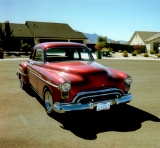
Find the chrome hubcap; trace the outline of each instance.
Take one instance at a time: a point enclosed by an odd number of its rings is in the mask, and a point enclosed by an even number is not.
[[[48,112],[51,112],[52,111],[52,107],[53,103],[52,97],[49,91],[48,90],[45,94],[45,105]]]

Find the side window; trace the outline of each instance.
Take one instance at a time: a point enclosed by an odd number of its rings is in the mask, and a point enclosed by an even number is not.
[[[74,53],[74,58],[77,58],[85,60],[90,60],[91,59],[90,54],[88,50],[84,48],[78,48],[80,49],[76,49]]]
[[[91,52],[87,49],[83,49],[82,54],[81,55],[83,59],[88,60],[92,60],[93,58]]]
[[[29,58],[33,60],[34,58],[35,53],[35,49],[33,48],[31,51],[30,57]]]
[[[74,55],[74,59],[80,59],[81,58],[80,55],[79,51],[76,49],[75,48]]]
[[[35,57],[34,60],[36,61],[43,62],[44,60],[44,55],[43,50],[39,48],[40,49],[36,49]]]

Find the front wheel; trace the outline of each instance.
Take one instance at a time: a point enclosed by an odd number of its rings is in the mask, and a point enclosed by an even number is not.
[[[44,92],[44,98],[45,108],[47,113],[50,114],[53,112],[53,106],[52,108],[53,104],[53,99],[51,93],[47,88]]]

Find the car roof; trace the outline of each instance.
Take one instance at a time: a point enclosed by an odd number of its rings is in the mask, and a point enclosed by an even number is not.
[[[34,48],[42,48],[44,51],[48,49],[48,48],[59,47],[66,47],[64,46],[70,47],[74,47],[72,46],[76,47],[74,46],[78,47],[76,46],[81,47],[87,47],[83,44],[71,42],[43,42],[45,43],[40,43],[34,46]]]

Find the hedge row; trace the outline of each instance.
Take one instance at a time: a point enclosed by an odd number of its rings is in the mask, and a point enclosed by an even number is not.
[[[123,52],[124,51],[128,51],[126,52],[131,53],[135,51],[135,47],[132,45],[118,44],[111,43],[107,45],[109,46],[109,47],[113,49],[113,51],[118,52],[118,50],[121,50]],[[146,46],[144,45],[142,45],[140,51],[142,52],[140,53],[145,53],[146,50]]]
[[[123,53],[123,51],[127,51],[129,53],[135,52],[133,51],[135,50],[133,45],[118,44],[112,43],[107,43],[107,48],[110,48],[108,47],[112,48],[113,51],[118,52],[120,49]],[[87,44],[88,47],[92,49],[92,52],[95,52],[96,51],[95,46],[95,44]],[[145,53],[146,47],[147,46],[143,45],[141,47],[141,53]]]

